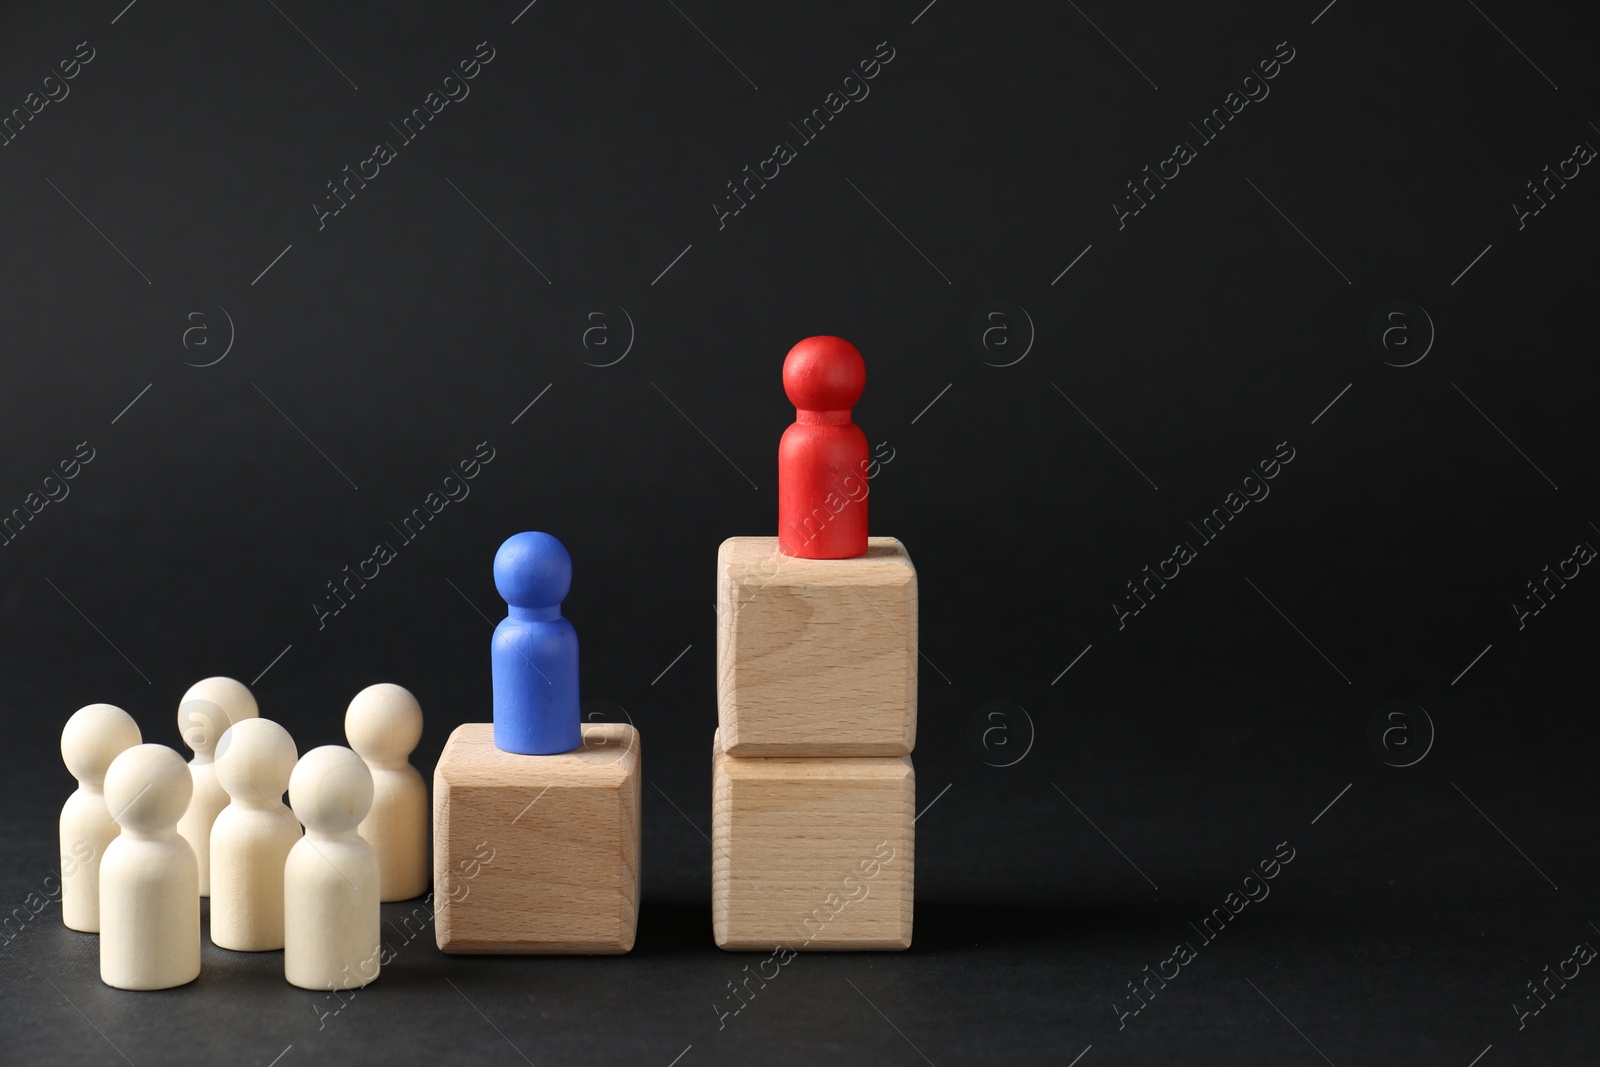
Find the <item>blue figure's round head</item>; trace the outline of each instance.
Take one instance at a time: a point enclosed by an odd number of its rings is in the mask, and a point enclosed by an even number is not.
[[[496,552],[493,568],[495,585],[502,598],[512,607],[538,609],[558,608],[570,590],[572,566],[568,552],[556,537],[543,532],[522,532],[509,537]]]

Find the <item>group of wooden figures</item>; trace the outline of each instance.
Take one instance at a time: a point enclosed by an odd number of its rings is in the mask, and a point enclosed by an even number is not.
[[[210,897],[210,938],[218,947],[245,952],[283,951],[286,980],[307,989],[355,988],[378,976],[379,903],[425,894],[430,882],[427,785],[408,759],[421,736],[422,712],[412,693],[395,684],[364,688],[348,706],[344,728],[351,747],[322,746],[300,756],[287,730],[260,716],[250,689],[229,677],[196,682],[183,697],[178,714],[179,733],[195,755],[188,765],[172,747],[146,743],[133,717],[113,704],[90,704],[69,717],[61,738],[62,757],[79,784],[61,813],[62,915],[68,928],[99,934],[101,978],[122,989],[162,989],[189,983],[200,974],[201,897]]]

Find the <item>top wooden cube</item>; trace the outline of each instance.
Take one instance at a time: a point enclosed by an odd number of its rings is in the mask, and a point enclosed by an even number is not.
[[[910,754],[915,744],[917,693],[918,594],[916,573],[904,546],[894,537],[872,537],[866,555],[844,560],[808,560],[781,554],[776,537],[733,537],[721,544],[718,555],[718,708],[723,748],[731,757],[894,756]]]

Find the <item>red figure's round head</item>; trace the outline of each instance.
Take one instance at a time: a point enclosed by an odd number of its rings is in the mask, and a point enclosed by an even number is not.
[[[798,410],[839,411],[851,409],[859,400],[865,387],[865,370],[863,358],[856,347],[840,337],[818,336],[802,340],[789,351],[783,364],[783,381],[786,394]]]

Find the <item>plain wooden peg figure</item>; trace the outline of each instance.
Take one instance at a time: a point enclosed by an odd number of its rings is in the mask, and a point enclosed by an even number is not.
[[[363,689],[350,703],[344,720],[348,745],[361,756],[373,776],[374,798],[370,811],[359,827],[359,834],[375,848],[379,864],[380,901],[387,902],[412,899],[426,893],[432,872],[429,833],[431,814],[426,783],[408,759],[421,738],[423,719],[419,703],[409,691],[396,684],[381,683]]]
[[[258,715],[257,703],[247,687],[232,678],[212,677],[196,683],[185,693],[178,711],[178,726],[184,742],[195,753],[189,764],[193,781],[193,793],[189,808],[179,822],[178,831],[194,851],[200,870],[199,896],[209,896],[209,842],[214,819],[229,803],[228,794],[217,781],[214,766],[215,749],[224,732],[233,724]]]
[[[843,559],[863,556],[868,550],[867,506],[869,453],[866,435],[852,420],[852,410],[866,387],[864,361],[856,347],[840,337],[818,336],[800,341],[786,356],[781,373],[786,394],[796,408],[796,419],[780,439],[778,463],[779,499],[778,541],[780,551],[789,556],[810,559]]]
[[[214,821],[210,842],[210,937],[218,947],[239,951],[270,951],[284,948],[284,870],[290,850],[301,837],[300,823],[282,801],[298,756],[295,745],[287,730],[272,720],[253,718],[234,724],[223,735],[217,747],[214,773],[232,800]]]
[[[181,755],[164,745],[138,744],[125,750],[113,760],[105,776],[105,800],[122,832],[109,844],[100,867],[100,966],[102,982],[112,987],[133,990],[165,989],[192,982],[200,973],[200,932],[199,871],[194,853],[175,828],[190,802],[194,783]]]
[[[372,804],[374,789],[372,776],[361,756],[342,746],[322,746],[302,755],[289,780],[290,805],[306,828],[306,835],[292,847],[284,871],[285,976],[288,982],[301,988],[325,991],[363,987],[378,977],[380,966],[380,916],[378,856],[356,830]]]
[[[93,704],[80,709],[69,718],[61,736],[61,751],[65,764],[80,785],[63,806],[59,825],[63,923],[70,929],[92,933],[99,932],[99,869],[104,852],[120,830],[108,810],[103,790],[105,773],[114,759],[123,751],[142,742],[138,726],[126,712],[110,704]]]

